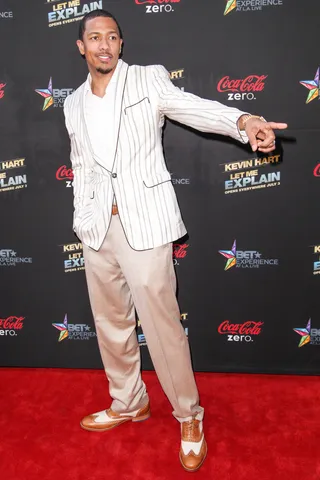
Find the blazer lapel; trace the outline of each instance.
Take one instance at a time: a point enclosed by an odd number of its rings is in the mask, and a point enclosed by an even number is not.
[[[128,64],[122,61],[119,61],[119,69],[115,92],[114,121],[115,126],[114,131],[114,150],[112,167],[111,171],[112,171],[115,163],[116,155],[119,139],[120,130],[122,113],[122,109],[123,101],[129,66]],[[88,131],[85,113],[85,109],[86,89],[84,85],[82,96],[80,108],[81,112],[81,117],[84,127],[85,137],[90,150],[91,155],[99,165],[106,169],[106,167],[94,153]]]
[[[128,75],[129,65],[122,61],[120,61],[118,77],[116,86],[115,97],[115,114],[114,118],[115,126],[114,131],[115,135],[114,140],[114,155],[113,159],[112,170],[113,170],[115,164],[117,151],[118,147],[121,123],[122,114],[123,108],[123,104],[125,89]]]

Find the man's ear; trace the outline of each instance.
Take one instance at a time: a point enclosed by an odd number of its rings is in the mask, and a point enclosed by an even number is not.
[[[85,54],[84,47],[84,45],[82,41],[81,40],[77,40],[76,44],[77,44],[80,54],[83,55]]]
[[[122,38],[120,42],[120,48],[119,57],[120,59],[123,55],[123,50],[124,44]]]

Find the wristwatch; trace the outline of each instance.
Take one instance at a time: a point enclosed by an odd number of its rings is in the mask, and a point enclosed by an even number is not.
[[[244,131],[245,130],[245,126],[247,122],[250,118],[257,118],[265,122],[267,121],[261,116],[249,114],[244,114],[238,119],[240,120],[241,118],[242,128],[239,127],[240,131]]]

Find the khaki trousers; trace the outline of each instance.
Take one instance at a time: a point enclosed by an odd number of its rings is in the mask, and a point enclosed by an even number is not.
[[[203,409],[199,405],[199,399],[191,364],[189,344],[180,320],[180,313],[176,297],[176,280],[173,264],[171,243],[149,250],[137,251],[132,249],[127,241],[118,215],[113,215],[107,235],[98,252],[83,244],[86,276],[91,306],[94,318],[101,356],[109,383],[110,394],[113,400],[111,408],[118,413],[134,411],[144,406],[148,400],[146,389],[141,377],[140,352],[136,332],[135,308],[136,308],[154,367],[162,387],[173,408],[173,415],[181,422],[193,418],[203,419]]]

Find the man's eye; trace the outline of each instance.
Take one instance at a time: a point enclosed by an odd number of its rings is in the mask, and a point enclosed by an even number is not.
[[[98,36],[93,36],[95,37],[91,37],[91,40],[97,40],[98,38]]]
[[[113,35],[114,36],[110,36],[111,41],[112,40],[116,40],[117,38],[117,37]]]

